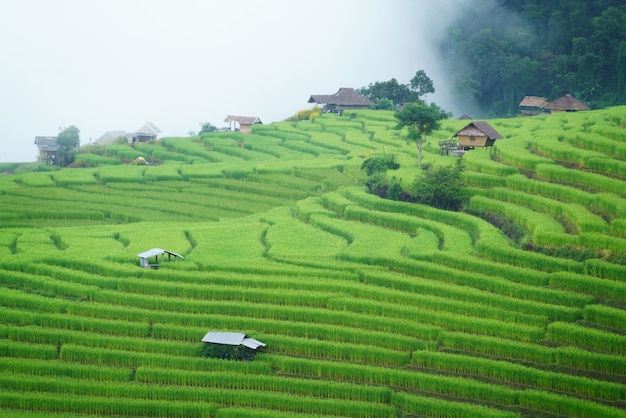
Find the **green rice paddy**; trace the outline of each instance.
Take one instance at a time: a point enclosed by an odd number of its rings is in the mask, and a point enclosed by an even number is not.
[[[0,415],[9,417],[152,416],[177,417],[596,417],[626,417],[626,106],[594,111],[489,121],[503,136],[492,149],[474,149],[463,156],[469,201],[467,213],[453,213],[410,203],[383,200],[365,193],[360,165],[368,155],[394,154],[402,167],[393,174],[407,190],[418,175],[416,146],[395,125],[392,111],[358,111],[342,116],[325,114],[314,120],[256,125],[252,134],[214,133],[186,138],[166,138],[148,145],[111,144],[99,155],[84,152],[75,158],[84,168],[28,170],[10,164],[0,166],[0,384]],[[251,362],[201,358],[202,338],[207,331],[242,332],[267,344]],[[424,145],[424,163],[436,166],[456,164],[458,158],[439,155],[438,140],[448,139],[468,121],[448,120]],[[184,260],[160,262],[158,269],[141,269],[137,254],[156,246],[184,255]],[[136,165],[131,162],[140,155],[154,164]]]

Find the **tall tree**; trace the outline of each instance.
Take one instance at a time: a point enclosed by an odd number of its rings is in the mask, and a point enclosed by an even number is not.
[[[410,89],[416,94],[419,99],[423,99],[426,94],[433,93],[435,92],[433,81],[427,76],[424,70],[418,70],[415,75],[410,81]]]
[[[404,106],[402,110],[396,111],[395,118],[399,120],[396,129],[407,128],[409,138],[415,140],[418,151],[418,167],[421,168],[422,164],[422,154],[423,138],[429,135],[434,131],[439,129],[441,120],[448,118],[452,115],[442,109],[434,103],[427,105],[422,101],[418,101],[414,104],[409,104]]]
[[[59,165],[65,165],[71,162],[70,151],[78,147],[80,140],[80,131],[76,126],[72,125],[60,131],[57,137],[57,143],[59,147]]]

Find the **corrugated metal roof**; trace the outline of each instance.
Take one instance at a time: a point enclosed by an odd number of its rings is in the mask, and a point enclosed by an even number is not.
[[[160,132],[161,134],[161,130],[152,123],[150,122],[146,122],[143,126],[136,130],[137,133],[142,133],[157,136]]]
[[[243,345],[247,347],[252,349],[256,349],[261,346],[266,346],[266,344],[254,339],[249,337],[245,334],[241,333],[229,332],[216,332],[210,331],[202,338],[202,342],[219,344],[230,345]]]
[[[242,340],[241,344],[249,348],[257,350],[256,349],[261,346],[263,347],[267,345],[255,339],[248,337],[247,337]]]
[[[57,141],[57,137],[43,136],[35,136],[35,143],[41,151],[58,151],[59,147]]]
[[[170,251],[159,248],[153,248],[151,249],[143,252],[139,254],[137,254],[138,257],[143,258],[149,258],[151,257],[160,255],[165,253],[173,255],[180,258],[184,259],[184,256],[178,254]]]

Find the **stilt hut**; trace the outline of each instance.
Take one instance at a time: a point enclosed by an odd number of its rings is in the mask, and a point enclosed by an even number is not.
[[[458,138],[459,142],[459,148],[463,150],[472,149],[478,147],[484,147],[493,146],[495,140],[504,138],[490,125],[484,121],[477,121],[469,124],[454,134],[453,136]]]
[[[59,148],[57,141],[57,137],[47,136],[36,136],[35,139],[35,144],[38,148],[38,152],[37,159],[48,164],[55,164],[57,160]]]
[[[549,113],[547,106],[549,103],[547,99],[543,97],[533,96],[525,96],[519,104],[520,114],[526,116],[545,114]]]
[[[229,123],[230,131],[237,131],[241,133],[248,134],[252,132],[252,126],[256,124],[262,124],[261,120],[255,116],[243,116],[229,115],[225,118],[224,122]]]
[[[362,95],[356,92],[354,88],[341,87],[336,93],[328,95],[311,95],[308,102],[323,106],[323,111],[329,113],[337,113],[341,114],[345,109],[368,109],[374,102]]]

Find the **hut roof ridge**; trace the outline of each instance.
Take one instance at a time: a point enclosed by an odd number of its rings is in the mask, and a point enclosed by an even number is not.
[[[224,121],[228,123],[233,122],[237,122],[242,125],[251,125],[259,123],[263,123],[261,121],[258,117],[254,116],[243,116],[231,115],[227,115],[227,116]]]
[[[252,349],[256,349],[261,346],[266,346],[266,344],[252,338],[243,333],[229,332],[220,332],[210,331],[202,338],[201,342],[229,345],[243,345],[247,347]]]
[[[370,99],[356,92],[355,88],[341,87],[336,93],[328,95],[311,95],[308,101],[310,103],[321,103],[344,106],[352,106],[356,105],[367,106],[374,104]]]
[[[477,131],[485,135],[491,139],[503,139],[502,135],[493,128],[488,122],[484,121],[476,121],[470,123],[453,135],[456,137],[460,135],[469,134],[470,136]]]
[[[59,147],[56,136],[35,136],[35,143],[41,151],[58,151]]]
[[[577,110],[575,111],[584,110],[591,110],[588,106],[579,100],[575,98],[569,94],[565,94],[565,95],[547,104],[546,108],[553,110]]]
[[[538,96],[525,96],[521,102],[520,102],[519,106],[524,107],[524,106],[531,107],[544,107],[549,103],[547,99],[547,98],[542,97]]]

